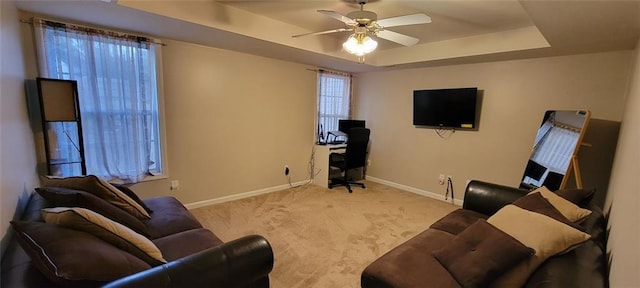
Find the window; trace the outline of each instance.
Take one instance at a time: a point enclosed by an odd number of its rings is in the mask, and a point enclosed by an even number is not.
[[[107,179],[117,179],[127,182],[138,182],[149,176],[163,174],[161,142],[157,70],[159,65],[160,48],[153,39],[98,29],[38,19],[34,22],[41,77],[76,80],[78,85],[79,104],[82,122],[87,173]]]
[[[338,119],[350,119],[351,83],[351,75],[343,73],[320,70],[318,74],[318,128],[325,133],[329,131],[338,131]]]

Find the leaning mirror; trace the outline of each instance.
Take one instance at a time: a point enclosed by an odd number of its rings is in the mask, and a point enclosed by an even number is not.
[[[580,110],[551,110],[545,112],[540,128],[538,130],[530,157],[526,166],[524,174],[521,181],[520,187],[526,189],[533,189],[538,187],[545,186],[552,191],[565,188],[568,177],[571,172],[575,172],[576,186],[581,189],[581,181],[577,155],[590,118],[590,111]]]

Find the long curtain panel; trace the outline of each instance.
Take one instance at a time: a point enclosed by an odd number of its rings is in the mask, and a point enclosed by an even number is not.
[[[76,80],[78,84],[78,92],[84,139],[87,173],[94,174],[107,179],[118,179],[128,182],[138,182],[146,176],[162,172],[160,146],[156,64],[156,57],[159,47],[140,37],[39,19],[34,19],[34,25],[41,77]]]

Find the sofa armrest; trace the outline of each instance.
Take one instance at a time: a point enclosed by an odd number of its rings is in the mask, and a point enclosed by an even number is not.
[[[266,239],[261,236],[255,235],[240,238],[153,268],[114,281],[104,286],[109,288],[122,287],[244,287],[257,282],[265,282],[268,288],[268,274],[273,268],[274,258],[272,248]]]
[[[527,194],[529,191],[507,186],[500,185],[476,180],[473,180],[467,185],[464,197],[463,208],[475,211],[487,215],[492,215],[504,206],[511,203],[515,200]]]

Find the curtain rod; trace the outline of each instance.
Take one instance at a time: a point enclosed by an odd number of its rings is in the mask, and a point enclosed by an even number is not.
[[[319,72],[323,72],[336,75],[346,76],[354,78],[355,77],[354,74],[346,72],[331,70],[319,68],[306,68],[306,70],[310,71]]]
[[[565,123],[557,121],[555,121],[554,126],[557,127],[567,130],[569,130],[575,132],[580,133],[582,129]]]
[[[43,20],[52,22],[59,23],[66,25],[78,26],[79,27],[91,29],[100,30],[112,33],[123,34],[138,37],[144,37],[146,40],[142,42],[145,42],[156,45],[167,46],[167,44],[157,41],[153,38],[145,36],[141,36],[126,32],[124,32],[116,31],[104,28],[96,28],[80,24],[69,23],[57,20],[51,20],[43,18],[38,18]],[[29,19],[19,19],[19,22],[27,24],[32,25],[34,24],[33,17]]]

